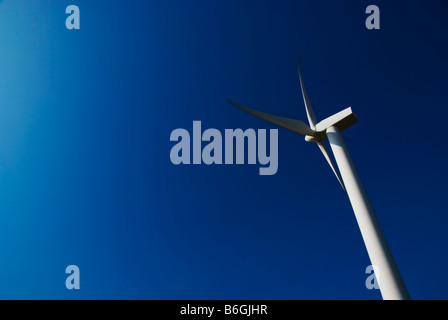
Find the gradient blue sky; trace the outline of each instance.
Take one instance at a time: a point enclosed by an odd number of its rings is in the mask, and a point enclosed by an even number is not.
[[[170,161],[170,132],[177,128],[191,129],[193,120],[201,120],[204,128],[276,128],[227,104],[228,98],[264,111],[305,120],[295,60],[299,55],[309,95],[319,120],[351,105],[360,122],[343,133],[411,296],[415,299],[447,299],[448,231],[446,120],[448,116],[448,2],[443,0],[421,1],[144,1],[88,0],[59,1],[3,0],[0,5],[0,241],[0,299],[381,299],[379,292],[365,288],[365,269],[370,263],[350,203],[315,145],[305,143],[302,136],[279,129],[279,170],[275,176],[258,176],[258,165],[228,166],[173,166]],[[81,290],[71,292],[65,288],[65,266],[77,264],[81,271]],[[70,31],[65,28],[65,8],[74,3],[81,9],[81,30]],[[372,3],[381,8],[381,30],[367,31],[365,8]]]

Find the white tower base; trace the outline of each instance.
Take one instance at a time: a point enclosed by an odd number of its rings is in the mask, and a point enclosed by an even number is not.
[[[375,274],[384,300],[406,300],[411,299],[396,265],[381,229],[365,191],[344,141],[340,132],[334,125],[326,130],[327,136],[329,141],[353,209],[372,264],[375,268]]]

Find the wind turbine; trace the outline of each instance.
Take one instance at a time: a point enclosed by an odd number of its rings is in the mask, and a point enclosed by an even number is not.
[[[301,89],[308,119],[309,125],[300,120],[281,117],[251,109],[229,100],[232,105],[255,116],[279,126],[304,135],[307,142],[313,142],[317,144],[342,187],[346,192],[350,201],[365,244],[384,300],[408,300],[410,297],[379,224],[358,174],[342,136],[340,132],[344,130],[357,122],[357,118],[350,107],[319,122],[317,121],[305,88],[299,63],[298,70]],[[336,168],[323,142],[328,139],[337,164]]]

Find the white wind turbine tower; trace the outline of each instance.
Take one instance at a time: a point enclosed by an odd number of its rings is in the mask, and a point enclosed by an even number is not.
[[[229,100],[231,104],[242,110],[262,119],[295,132],[305,135],[305,140],[317,144],[340,183],[342,187],[347,193],[353,209],[375,273],[383,299],[388,300],[404,300],[411,299],[394,260],[358,174],[344,141],[340,132],[356,123],[357,119],[350,107],[321,121],[317,122],[304,85],[299,64],[298,68],[301,88],[308,119],[309,126],[300,120],[286,118],[268,114],[248,108]],[[324,139],[328,139],[337,164],[337,168],[333,163],[323,143]]]

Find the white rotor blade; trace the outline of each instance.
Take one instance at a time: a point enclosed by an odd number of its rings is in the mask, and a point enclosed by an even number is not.
[[[302,75],[299,62],[298,60],[298,70],[300,81],[301,88],[305,106],[309,123],[310,126],[314,131],[315,127],[316,123],[317,123],[315,115],[310,103],[304,84]]]
[[[315,132],[308,127],[303,121],[299,120],[281,117],[265,113],[248,108],[234,102],[230,100],[228,100],[231,104],[238,108],[264,120],[298,133],[305,135],[314,136]]]
[[[322,141],[318,141],[317,144],[327,161],[337,178],[341,185],[344,190],[346,190],[343,182],[342,179],[339,174],[329,155],[323,142]]]

